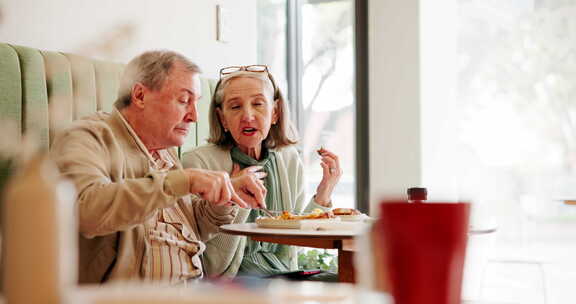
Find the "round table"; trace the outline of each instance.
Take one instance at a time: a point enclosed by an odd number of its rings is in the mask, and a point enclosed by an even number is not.
[[[340,282],[354,282],[354,253],[355,247],[353,238],[363,232],[363,229],[343,230],[328,230],[320,231],[312,230],[265,228],[260,228],[254,223],[244,223],[242,224],[230,224],[221,226],[220,231],[227,234],[247,236],[256,241],[276,243],[280,244],[338,250],[338,277]]]
[[[230,224],[221,226],[220,231],[227,234],[236,235],[247,236],[256,241],[268,242],[280,244],[327,249],[338,249],[338,267],[339,271],[338,276],[340,282],[355,282],[354,253],[356,249],[354,238],[364,231],[360,225],[359,229],[345,230],[325,230],[321,231],[313,230],[289,229],[269,228],[260,228],[254,223],[244,223],[240,224]],[[486,229],[470,229],[469,235],[487,234],[495,232],[497,228],[490,228]]]

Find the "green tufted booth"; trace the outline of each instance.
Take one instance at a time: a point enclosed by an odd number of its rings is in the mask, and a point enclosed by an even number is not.
[[[20,133],[31,131],[37,134],[42,148],[48,149],[54,136],[54,126],[64,124],[98,111],[110,112],[117,95],[117,91],[124,64],[96,60],[72,54],[41,50],[20,46],[0,43],[0,121],[7,120],[16,120]],[[193,127],[182,150],[186,150],[199,145],[204,144],[209,132],[208,119],[208,111],[209,103],[215,87],[215,81],[203,77],[202,82],[203,95],[198,105],[198,122]],[[49,111],[49,105],[56,102],[60,103],[59,110],[64,113],[52,118]]]

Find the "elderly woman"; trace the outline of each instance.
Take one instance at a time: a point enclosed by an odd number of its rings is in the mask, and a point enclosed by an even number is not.
[[[297,141],[290,122],[286,103],[266,66],[256,65],[255,66],[223,68],[209,109],[210,127],[210,137],[208,141],[211,145],[203,146],[184,154],[183,159],[184,166],[230,172],[233,176],[247,174],[261,179],[267,191],[265,200],[267,208],[274,211],[306,212],[318,208],[327,210],[331,207],[331,194],[342,173],[337,156],[328,150],[319,149],[323,171],[323,177],[312,199],[306,204],[302,162],[294,145]],[[232,277],[238,274],[257,275],[270,275],[297,269],[297,256],[295,248],[289,246],[248,240],[244,237],[220,234],[207,243],[207,248],[204,254],[204,264],[207,275],[214,276]],[[264,214],[259,210],[240,209],[234,223],[254,222],[257,217]]]

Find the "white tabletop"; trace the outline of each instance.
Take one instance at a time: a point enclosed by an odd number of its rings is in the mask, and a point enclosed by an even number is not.
[[[221,226],[220,229],[222,232],[235,234],[246,235],[278,236],[306,237],[317,238],[335,238],[350,239],[364,232],[361,225],[357,229],[335,230],[315,230],[293,229],[267,228],[260,228],[254,223],[244,223],[242,224],[230,224]]]

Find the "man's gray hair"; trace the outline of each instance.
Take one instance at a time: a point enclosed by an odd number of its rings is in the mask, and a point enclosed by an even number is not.
[[[131,92],[133,87],[136,83],[140,83],[148,88],[156,91],[162,88],[166,79],[177,61],[184,65],[185,69],[193,73],[200,73],[201,71],[197,65],[184,56],[174,51],[162,50],[156,50],[154,51],[147,51],[131,60],[127,65],[122,76],[118,93],[118,97],[115,103],[116,109],[121,109],[130,105],[131,101]]]

